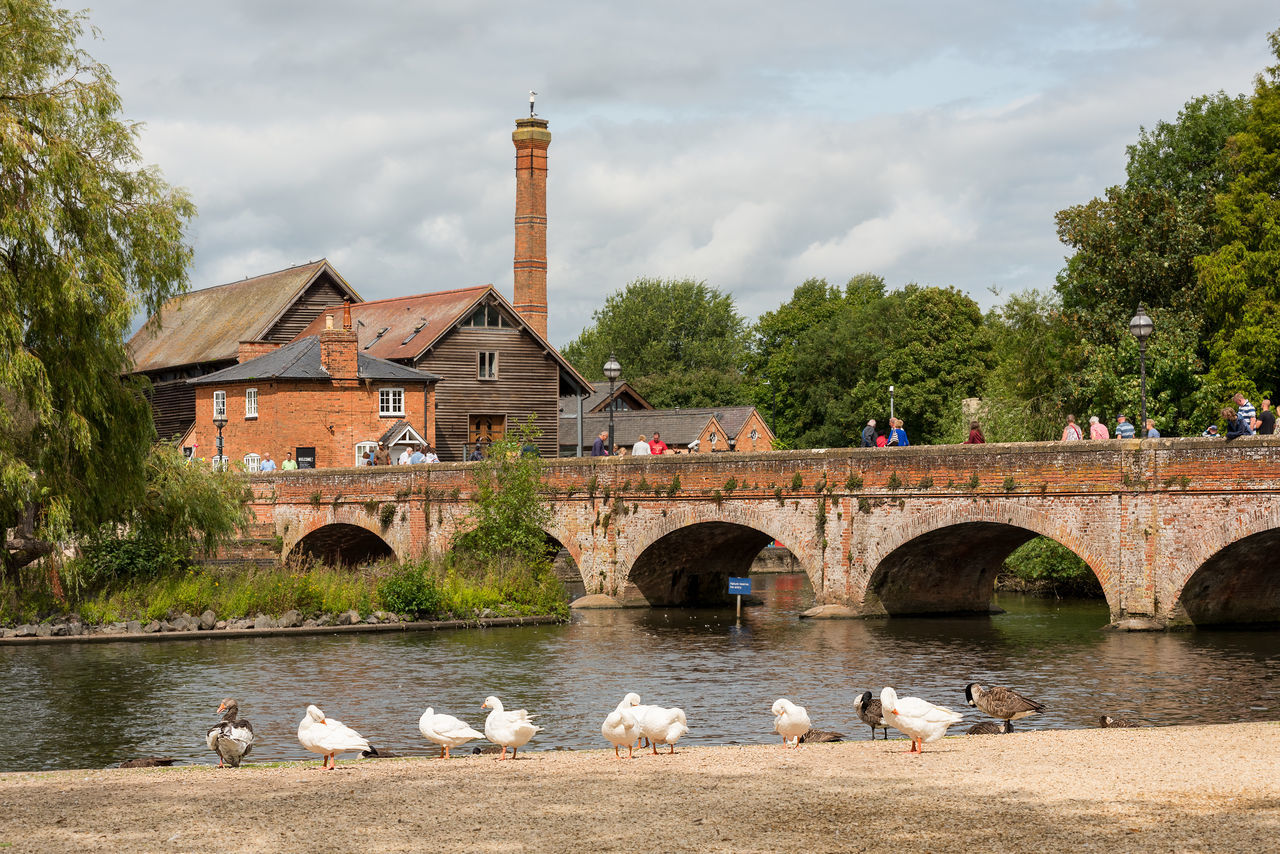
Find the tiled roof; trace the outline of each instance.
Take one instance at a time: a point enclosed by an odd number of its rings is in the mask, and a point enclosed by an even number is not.
[[[582,404],[584,413],[589,413],[598,410],[608,402],[617,397],[628,396],[634,399],[640,405],[635,408],[650,410],[654,408],[633,388],[625,381],[615,387],[611,398],[607,383],[592,383],[593,392],[584,398]],[[577,403],[573,397],[562,398],[561,404],[564,412],[576,412]]]
[[[750,406],[736,407],[618,411],[614,413],[615,439],[630,445],[641,434],[651,437],[654,430],[659,431],[665,443],[684,446],[698,438],[713,416],[731,440],[735,440],[755,408]],[[583,442],[588,446],[597,434],[608,429],[609,415],[607,411],[583,415]],[[576,438],[576,417],[562,417],[560,423],[561,444],[572,446]]]
[[[329,379],[330,375],[323,367],[321,360],[321,348],[318,336],[313,335],[295,341],[262,356],[189,381],[192,385],[201,385],[269,379]],[[357,376],[361,379],[412,382],[430,382],[440,380],[439,376],[358,352],[357,357]]]
[[[235,359],[239,341],[261,339],[279,317],[319,274],[327,270],[342,289],[350,291],[355,300],[361,299],[323,260],[231,283],[190,292],[168,300],[155,318],[150,318],[129,341],[128,347],[138,372],[185,365]]]

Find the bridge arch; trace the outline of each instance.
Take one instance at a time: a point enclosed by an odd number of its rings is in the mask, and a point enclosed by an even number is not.
[[[695,507],[687,506],[669,509],[666,515],[644,525],[644,535],[634,540],[618,554],[618,564],[626,570],[621,589],[615,595],[624,601],[654,605],[715,605],[727,602],[727,577],[747,575],[755,558],[763,548],[775,540],[782,540],[808,576],[815,591],[822,589],[822,558],[805,544],[787,542],[775,511],[762,512],[745,506]]]
[[[332,565],[351,566],[387,559],[395,560],[398,556],[390,544],[378,533],[366,526],[344,522],[329,522],[313,526],[304,534],[296,539],[285,551],[284,558],[298,557],[305,559],[318,560]]]
[[[1174,579],[1176,594],[1169,611],[1175,622],[1188,621],[1197,626],[1280,622],[1280,569],[1275,562],[1275,556],[1280,550],[1280,507],[1258,509],[1238,520],[1225,539],[1207,543],[1198,540],[1197,547],[1180,565],[1180,572]]]
[[[866,566],[869,573],[865,585],[864,612],[871,614],[988,613],[997,575],[1006,558],[1020,546],[1037,536],[1048,537],[1067,547],[1087,564],[1101,585],[1112,615],[1121,613],[1117,576],[1106,560],[1086,543],[1079,527],[1055,521],[1041,511],[1011,500],[981,498],[948,508],[934,508],[890,527],[889,535],[868,551]]]

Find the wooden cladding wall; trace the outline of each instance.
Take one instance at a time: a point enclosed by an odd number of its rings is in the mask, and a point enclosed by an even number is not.
[[[510,433],[531,414],[537,414],[536,424],[542,432],[538,445],[542,457],[555,457],[558,452],[558,433],[559,373],[557,364],[530,335],[517,329],[499,328],[457,328],[449,333],[414,366],[443,377],[436,388],[436,432],[437,452],[443,462],[463,460],[467,451],[469,417],[476,415],[504,415],[506,431]],[[481,381],[478,376],[479,355],[481,351],[498,353],[498,379]]]
[[[154,383],[147,395],[152,407],[153,418],[158,438],[167,439],[182,436],[191,425],[195,416],[195,394],[194,387],[188,384],[185,379]]]
[[[280,319],[265,336],[266,340],[282,344],[290,342],[327,308],[341,305],[348,295],[327,275],[322,275],[287,309]],[[336,319],[335,326],[341,326],[341,316]]]

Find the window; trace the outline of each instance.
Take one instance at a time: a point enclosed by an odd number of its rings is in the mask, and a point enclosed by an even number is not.
[[[478,355],[478,378],[484,380],[496,380],[498,377],[498,353],[493,351],[481,351]]]
[[[717,433],[714,431],[709,434],[709,440],[710,444],[714,446],[717,442],[718,438]]]
[[[750,432],[750,439],[754,441],[759,438],[758,430],[753,428]]]
[[[256,388],[251,388],[246,390],[245,407],[245,419],[257,418],[258,414],[258,392]]]
[[[260,456],[254,452],[244,457],[244,463],[246,470],[251,473],[260,471]]]
[[[182,451],[183,455],[186,460],[189,461],[193,458],[194,454],[194,446],[183,446]]]
[[[216,471],[226,471],[228,464],[228,458],[224,456],[220,457],[215,455],[211,459],[211,468]]]
[[[396,417],[405,415],[404,404],[404,388],[384,388],[379,390],[379,417]]]
[[[377,449],[377,443],[370,441],[358,443],[355,447],[355,465],[360,466],[365,464],[365,457],[366,453],[371,454],[375,453]]]
[[[512,323],[493,305],[486,304],[479,306],[461,325],[465,327],[476,328],[494,327],[505,328],[512,328]]]
[[[226,391],[215,391],[213,397],[213,413],[214,417],[226,417]]]

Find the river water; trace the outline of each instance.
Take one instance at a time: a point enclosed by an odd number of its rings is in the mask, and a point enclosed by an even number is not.
[[[528,708],[544,728],[529,748],[604,748],[599,723],[626,692],[637,691],[645,702],[685,708],[692,732],[682,745],[776,742],[768,707],[781,695],[807,707],[815,726],[866,739],[870,730],[852,712],[854,695],[886,686],[967,712],[958,733],[983,716],[963,703],[967,682],[1007,685],[1048,705],[1045,715],[1017,723],[1020,728],[1071,728],[1095,725],[1099,714],[1135,716],[1157,725],[1280,719],[1280,631],[1206,631],[1142,634],[1101,631],[1108,614],[1103,603],[1000,596],[1005,613],[989,617],[826,621],[798,620],[814,597],[803,574],[753,577],[765,605],[745,609],[738,625],[733,612],[671,609],[580,612],[569,625],[439,632],[0,647],[0,771],[104,767],[135,756],[169,755],[185,763],[215,763],[202,738],[222,697],[233,696],[258,733],[254,761],[314,758],[297,744],[296,729],[308,702],[356,728],[376,745],[403,755],[428,753],[416,723],[425,706],[457,715],[482,731],[484,697],[494,693],[510,708]]]

